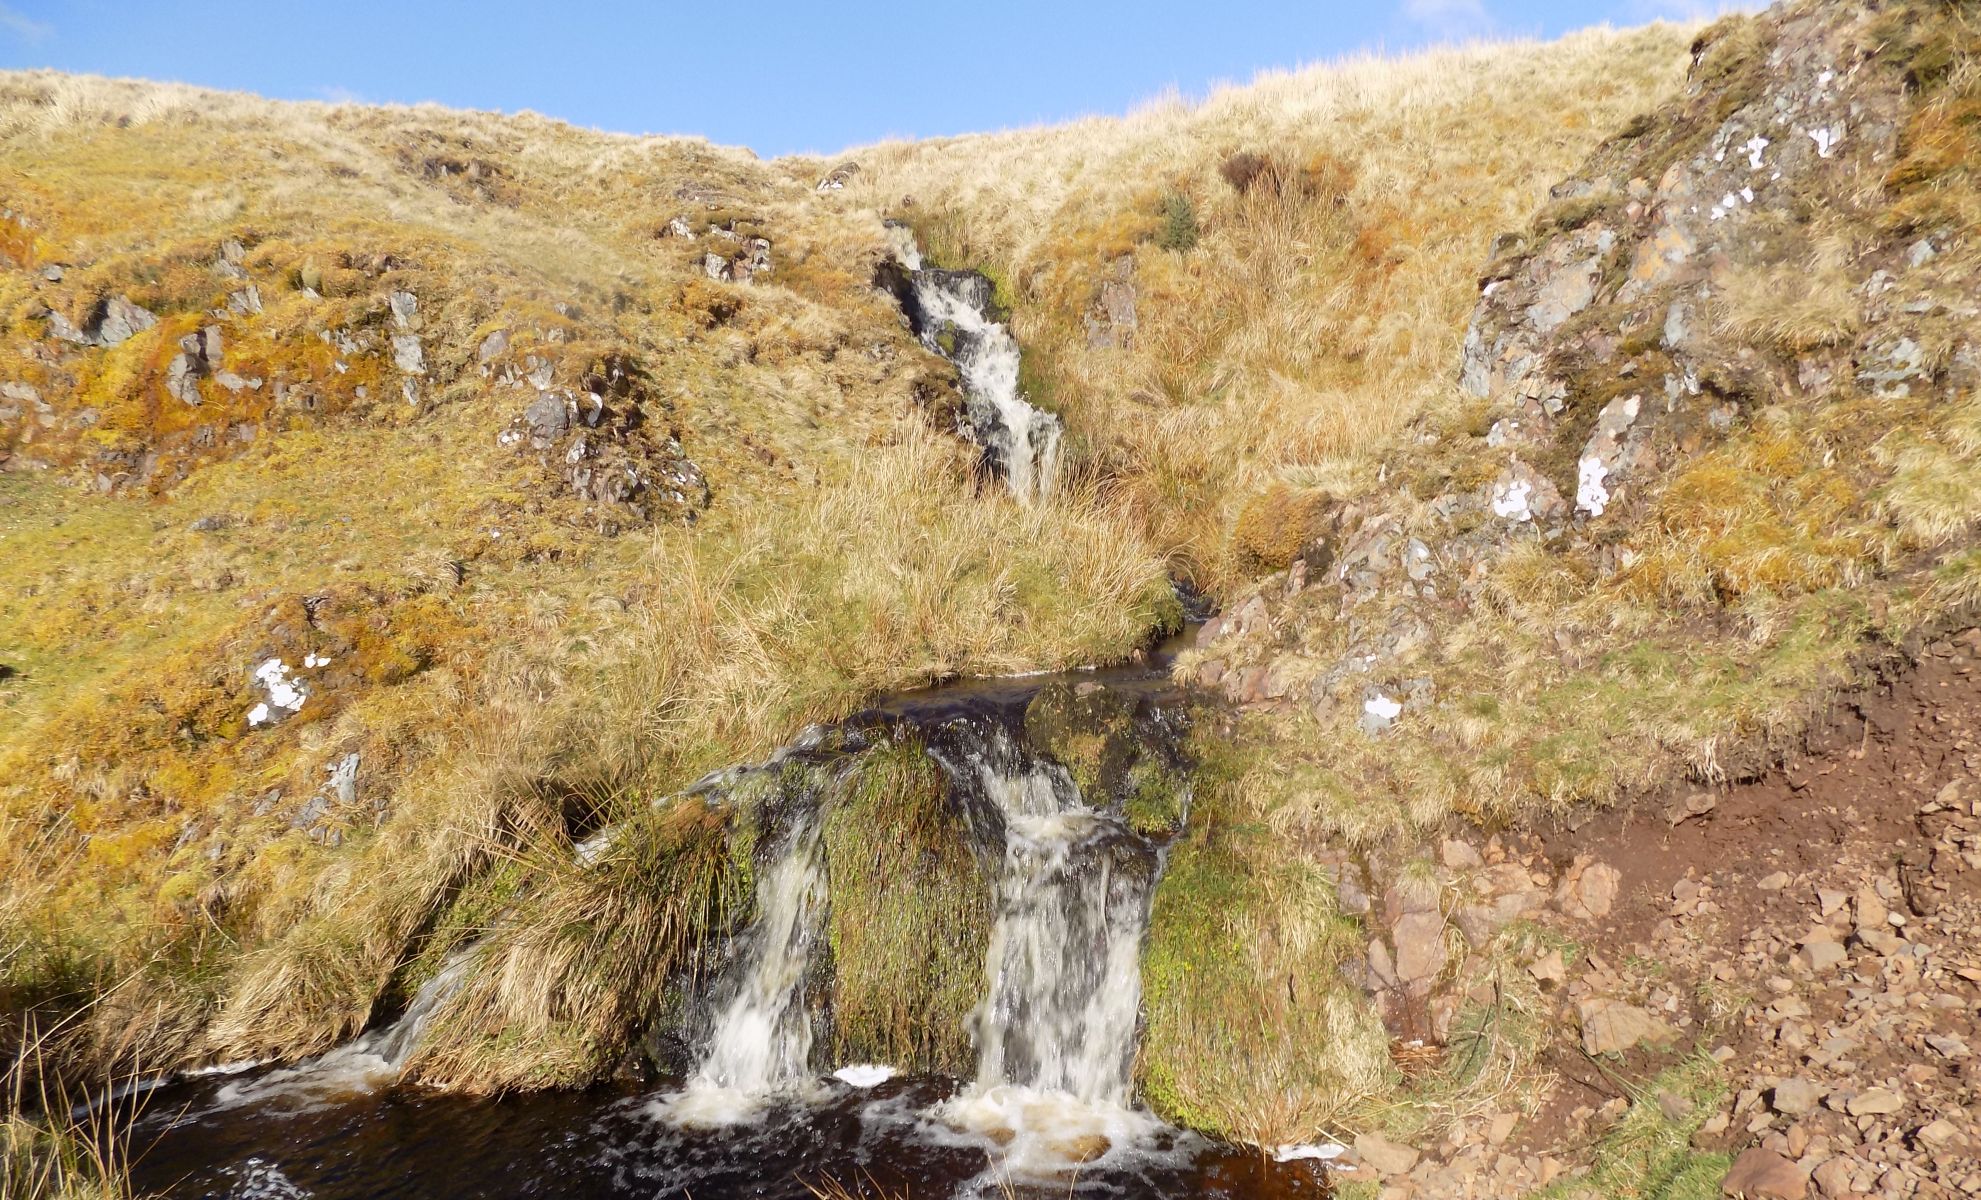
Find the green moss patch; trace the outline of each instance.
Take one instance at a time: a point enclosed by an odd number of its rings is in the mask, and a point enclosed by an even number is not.
[[[831,804],[823,833],[832,895],[829,935],[832,957],[832,1053],[837,1061],[878,1061],[921,1072],[967,1073],[974,1056],[965,1024],[982,991],[992,892],[972,851],[963,817],[948,801],[943,773],[918,743],[903,740],[883,744],[857,760]]]

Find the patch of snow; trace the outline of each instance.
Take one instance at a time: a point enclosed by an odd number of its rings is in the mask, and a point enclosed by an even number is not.
[[[1844,134],[1842,126],[1833,125],[1809,131],[1807,135],[1815,142],[1820,158],[1829,158],[1833,149],[1842,142]]]
[[[1529,503],[1529,497],[1532,491],[1532,484],[1525,480],[1516,479],[1508,483],[1491,498],[1491,506],[1497,516],[1521,522],[1531,521],[1533,516]]]
[[[1824,70],[1819,76],[1816,83],[1820,87],[1827,86],[1835,77],[1835,72],[1828,70]]]
[[[1272,1150],[1274,1161],[1281,1163],[1306,1160],[1330,1161],[1339,1157],[1347,1152],[1347,1147],[1330,1142],[1314,1144],[1292,1144],[1280,1145]]]
[[[1743,187],[1739,193],[1743,201],[1751,204],[1754,199],[1754,193],[1750,187]]]
[[[332,660],[329,656],[320,656],[312,652],[307,654],[304,663],[305,669],[316,669],[330,664]]]
[[[1579,459],[1577,506],[1593,517],[1601,516],[1610,500],[1610,494],[1605,485],[1608,469],[1599,456],[1587,455]]]
[[[270,719],[270,709],[266,703],[258,703],[248,712],[248,720],[251,727],[257,727],[266,722]]]
[[[1744,144],[1744,148],[1748,154],[1751,170],[1760,170],[1763,166],[1763,152],[1770,143],[1768,138],[1757,135]]]
[[[1393,721],[1403,710],[1400,702],[1386,695],[1378,693],[1364,703],[1364,711],[1366,715],[1385,721]]]
[[[892,1078],[896,1073],[893,1067],[875,1064],[857,1064],[841,1068],[833,1073],[834,1078],[855,1087],[864,1088],[871,1088]]]

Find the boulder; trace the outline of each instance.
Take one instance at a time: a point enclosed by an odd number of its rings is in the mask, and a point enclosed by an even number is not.
[[[1676,1031],[1643,1008],[1613,999],[1595,998],[1582,1001],[1579,1008],[1584,1048],[1590,1055],[1621,1053],[1642,1044],[1663,1044],[1676,1039]]]
[[[1390,1177],[1408,1174],[1416,1165],[1422,1155],[1417,1149],[1388,1139],[1376,1133],[1364,1133],[1355,1138],[1354,1149],[1360,1161],[1381,1176]]]

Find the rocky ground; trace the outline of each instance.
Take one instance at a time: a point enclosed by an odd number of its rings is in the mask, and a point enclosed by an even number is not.
[[[1541,1065],[1552,1078],[1530,1109],[1511,1104],[1457,1121],[1437,1145],[1412,1146],[1372,1135],[1358,1139],[1350,1174],[1386,1199],[1523,1195],[1604,1196],[1604,1148],[1631,1111],[1684,1135],[1709,1165],[1724,1195],[1762,1199],[1981,1195],[1981,1134],[1974,1095],[1981,1071],[1981,685],[1981,628],[1926,644],[1917,662],[1891,681],[1842,700],[1796,756],[1759,778],[1712,791],[1687,791],[1525,840],[1454,838],[1443,845],[1437,918],[1478,944],[1456,972],[1476,997],[1497,971],[1518,969],[1538,986],[1546,1026],[1580,1034],[1546,1050]],[[1407,1008],[1412,978],[1450,980],[1444,942],[1416,943],[1409,913],[1390,918],[1390,942],[1372,941],[1370,981],[1395,1013]],[[1706,1094],[1660,1083],[1690,1063],[1692,1077],[1716,1080]]]

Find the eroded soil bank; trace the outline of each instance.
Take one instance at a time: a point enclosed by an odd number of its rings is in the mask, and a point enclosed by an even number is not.
[[[1539,1061],[1556,1079],[1532,1112],[1483,1105],[1416,1157],[1376,1139],[1357,1176],[1382,1180],[1386,1198],[1520,1195],[1546,1182],[1550,1195],[1719,1195],[1840,1197],[1972,1194],[1981,1184],[1974,1110],[1981,1065],[1981,853],[1981,630],[1969,628],[1926,643],[1915,660],[1845,697],[1782,764],[1749,781],[1709,790],[1683,789],[1567,827],[1514,838],[1445,842],[1442,868],[1461,891],[1518,871],[1551,894],[1509,956],[1476,955],[1466,966],[1511,992],[1532,986],[1547,1048]],[[1457,1028],[1443,1053],[1465,1054],[1477,1029]]]

